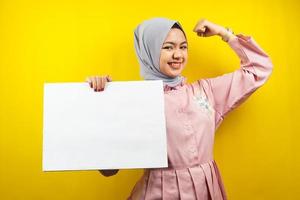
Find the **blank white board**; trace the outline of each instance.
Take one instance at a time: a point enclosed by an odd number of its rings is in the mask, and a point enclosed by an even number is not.
[[[167,151],[166,132],[163,85],[162,81],[125,81],[123,82],[108,82],[103,92],[96,92],[90,87],[88,83],[44,83],[44,90],[43,137],[43,171],[80,170],[117,169],[140,168],[156,168],[167,167]]]

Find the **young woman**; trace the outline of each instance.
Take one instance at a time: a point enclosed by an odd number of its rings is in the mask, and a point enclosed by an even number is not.
[[[188,54],[188,45],[184,31],[178,21],[162,18],[154,18],[145,21],[136,28],[134,34],[134,41],[136,53],[140,64],[141,74],[145,80],[163,80],[164,84],[166,124],[167,128],[168,168],[146,169],[141,179],[137,182],[128,199],[135,200],[152,200],[156,199],[173,200],[184,199],[210,200],[223,200],[227,198],[218,167],[213,157],[214,133],[228,113],[239,105],[257,89],[265,83],[272,71],[272,63],[269,57],[256,43],[252,37],[240,34],[235,35],[228,29],[204,19],[197,23],[194,30],[199,37],[219,36],[229,45],[241,60],[240,68],[231,73],[213,78],[202,79],[188,84],[185,78],[180,75],[187,62]],[[86,79],[95,91],[103,91],[107,81],[111,81],[110,76],[91,76]],[[119,170],[100,170],[103,175],[108,176],[116,174]]]

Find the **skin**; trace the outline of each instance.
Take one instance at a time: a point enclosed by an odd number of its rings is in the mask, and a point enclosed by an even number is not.
[[[185,66],[187,62],[188,54],[188,46],[187,41],[183,33],[180,29],[174,28],[172,28],[168,34],[162,46],[162,47],[160,55],[160,71],[164,74],[171,78],[174,78],[180,75]]]
[[[169,33],[165,42],[170,38],[175,40],[178,42],[170,49],[161,49],[160,66],[161,72],[167,76],[172,77],[176,76],[176,74],[180,74],[184,68],[187,61],[187,55],[179,55],[184,53],[179,48],[179,44],[180,44],[179,40],[183,40],[182,36],[179,29],[171,29],[171,32]],[[211,22],[205,19],[202,19],[198,21],[193,30],[199,37],[208,37],[217,35],[219,37],[230,39],[236,36],[227,31],[225,28],[217,24]],[[87,77],[86,82],[90,83],[90,87],[97,91],[103,91],[105,86],[106,82],[112,81],[111,77],[107,75],[102,76],[91,76]],[[171,67],[166,65],[167,62],[177,61],[181,61],[182,58],[182,66],[180,66],[180,69],[175,69]],[[174,38],[173,35],[177,35],[181,38]],[[172,58],[171,52],[173,52],[173,56]]]
[[[176,28],[172,28],[168,34],[164,42],[161,50],[160,59],[160,71],[168,77],[173,78],[181,74],[182,70],[184,69],[187,62],[188,55],[186,38],[181,30]],[[213,23],[205,19],[202,19],[198,21],[193,30],[199,37],[219,36],[226,39],[230,40],[236,36],[230,33],[223,27],[219,25]],[[87,77],[86,82],[88,82],[91,88],[93,88],[95,92],[100,91],[104,91],[105,85],[108,82],[113,81],[109,75],[105,75],[103,76],[91,76]],[[98,170],[101,174],[107,177],[114,175],[120,170],[115,169],[113,170]],[[177,64],[170,65],[172,62]]]

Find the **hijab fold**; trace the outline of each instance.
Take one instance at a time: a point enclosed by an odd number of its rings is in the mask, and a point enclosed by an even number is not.
[[[173,78],[167,76],[161,72],[159,66],[160,58],[160,54],[163,43],[167,36],[173,25],[177,23],[183,31],[182,27],[178,21],[168,19],[164,18],[151,18],[153,19],[146,20],[139,24],[134,31],[134,45],[136,53],[140,66],[140,73],[142,77],[146,80],[163,80],[164,84],[171,87],[175,86],[179,84],[183,81],[184,77],[180,76]]]

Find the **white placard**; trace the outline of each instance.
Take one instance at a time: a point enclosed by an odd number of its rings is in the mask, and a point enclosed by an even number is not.
[[[139,168],[154,168],[167,167],[167,151],[166,132],[163,85],[162,81],[126,81],[124,82],[108,82],[103,92],[96,92],[90,87],[88,83],[45,83],[44,88],[43,153],[43,171],[72,170],[118,169]]]

